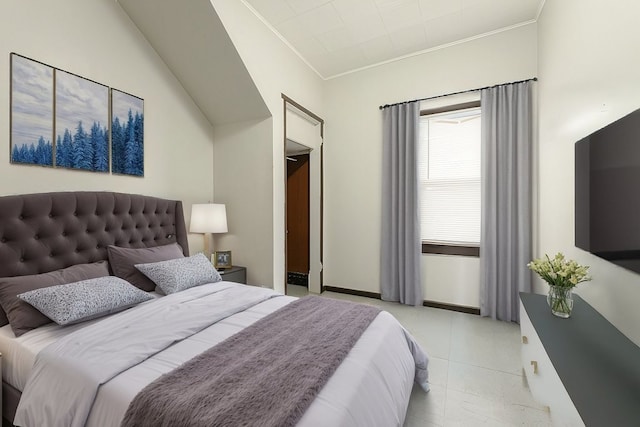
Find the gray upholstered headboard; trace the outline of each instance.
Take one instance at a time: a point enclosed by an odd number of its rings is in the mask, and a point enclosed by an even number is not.
[[[138,248],[158,246],[176,242],[182,246],[185,257],[189,254],[186,229],[181,201],[175,201],[140,195],[109,192],[57,192],[49,193],[18,195],[0,197],[0,277],[31,275],[52,271],[73,265],[94,262],[107,259],[107,245]]]

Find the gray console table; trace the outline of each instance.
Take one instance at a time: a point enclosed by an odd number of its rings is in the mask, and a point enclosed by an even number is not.
[[[573,409],[560,408],[555,412],[561,416],[554,419],[554,399],[540,403],[549,405],[554,423],[575,425],[573,421],[588,426],[640,426],[640,348],[631,341],[579,296],[574,294],[574,307],[570,319],[563,319],[553,316],[544,295],[521,293],[521,326],[523,338],[523,363],[532,392],[537,400],[544,400],[547,395],[558,393],[557,389],[564,387],[580,419],[571,417]],[[547,355],[550,362],[549,369],[544,369],[544,361],[530,360],[539,356],[544,360]],[[536,347],[540,342],[545,351],[537,352]],[[553,380],[559,377],[561,383]]]

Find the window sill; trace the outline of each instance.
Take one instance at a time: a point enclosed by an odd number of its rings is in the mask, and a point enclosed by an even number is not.
[[[479,257],[480,253],[480,249],[479,246],[467,246],[447,245],[428,243],[422,243],[422,254],[431,254],[454,255],[475,257]]]

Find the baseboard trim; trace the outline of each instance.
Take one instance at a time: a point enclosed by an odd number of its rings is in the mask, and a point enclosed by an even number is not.
[[[372,292],[356,290],[330,286],[325,285],[323,290],[327,291],[346,294],[365,297],[376,299],[381,299],[381,294]]]
[[[442,309],[476,315],[480,315],[480,311],[478,308],[444,303],[425,300],[423,302],[423,306]],[[371,298],[381,300],[381,294],[379,293],[358,290],[329,286],[324,286],[324,290],[327,291],[358,296]]]
[[[432,301],[424,300],[423,302],[423,306],[442,309],[470,314],[476,315],[480,315],[480,310],[479,308],[457,305],[444,303]]]

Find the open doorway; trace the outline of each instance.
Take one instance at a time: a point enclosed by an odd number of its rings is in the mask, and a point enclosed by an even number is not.
[[[323,120],[295,102],[283,95],[285,110],[285,234],[285,293],[290,294],[289,284],[293,285],[291,290],[303,288],[304,292],[319,293],[323,292],[322,273],[322,204],[322,168]]]
[[[309,154],[300,154],[299,145],[292,141],[288,141],[286,162],[287,170],[286,216],[287,220],[286,233],[287,261],[287,285],[297,285],[308,289],[309,285],[310,259],[310,175]],[[302,147],[302,153],[310,150]]]

